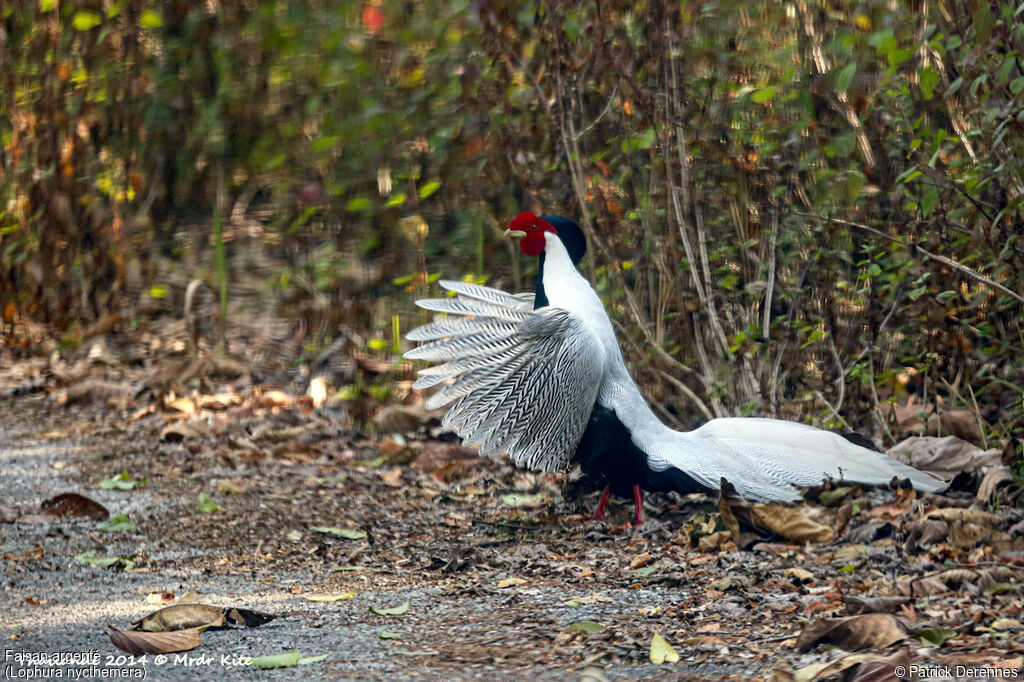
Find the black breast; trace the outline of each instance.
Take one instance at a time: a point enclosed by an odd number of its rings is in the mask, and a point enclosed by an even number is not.
[[[646,454],[634,444],[627,429],[618,418],[614,411],[595,402],[588,424],[575,452],[574,459],[579,462],[584,473],[605,483],[616,495],[628,497],[634,484],[648,491],[665,491],[674,490],[681,493],[704,492],[709,490],[678,469],[672,467],[659,473],[648,467]]]

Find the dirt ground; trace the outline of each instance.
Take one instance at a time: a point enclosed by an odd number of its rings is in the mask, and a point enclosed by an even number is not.
[[[428,430],[412,436],[369,436],[344,429],[327,416],[300,409],[216,410],[199,433],[172,431],[161,413],[99,403],[60,405],[43,392],[0,400],[0,486],[4,667],[8,679],[46,668],[17,658],[27,653],[98,652],[100,663],[82,678],[142,676],[158,679],[483,679],[815,679],[815,664],[847,679],[894,679],[898,663],[920,666],[918,678],[947,679],[933,672],[944,665],[995,666],[1021,675],[1024,561],[1020,508],[1008,504],[964,516],[975,497],[968,491],[924,500],[890,491],[851,491],[851,501],[821,510],[814,523],[836,530],[834,538],[797,542],[767,531],[735,533],[730,513],[709,497],[650,496],[645,524],[630,526],[632,503],[613,500],[611,520],[590,521],[598,492],[487,461]],[[259,626],[205,631],[198,649],[132,665],[106,635],[107,624],[121,628],[157,609],[148,596],[195,593],[201,603],[272,613],[277,618]],[[133,530],[102,532],[96,519],[41,514],[42,501],[64,492],[79,492],[132,521]],[[254,672],[243,660],[295,650],[324,659],[289,668]],[[102,482],[123,472],[146,483],[129,490],[107,489]],[[655,633],[672,647],[679,660],[653,664]],[[85,552],[131,560],[106,567],[87,565],[75,557]],[[309,595],[350,595],[336,601],[310,601]],[[214,508],[196,508],[202,492]],[[392,616],[370,611],[398,607]]]

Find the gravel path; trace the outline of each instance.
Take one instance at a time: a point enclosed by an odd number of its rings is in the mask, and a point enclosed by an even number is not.
[[[382,588],[373,575],[355,575],[349,583],[356,595],[344,601],[321,603],[304,600],[301,595],[324,590],[322,573],[272,570],[214,571],[171,560],[198,553],[208,562],[216,548],[189,548],[188,537],[154,537],[155,522],[175,502],[145,489],[126,493],[83,487],[82,476],[110,444],[42,435],[45,425],[27,418],[44,406],[0,414],[0,503],[20,510],[20,520],[0,525],[3,574],[1,635],[5,643],[5,677],[13,680],[45,675],[91,679],[146,678],[164,680],[221,679],[225,680],[313,678],[367,680],[412,679],[582,679],[578,656],[559,664],[557,645],[534,663],[517,638],[519,631],[556,633],[581,620],[605,622],[656,604],[664,608],[688,598],[688,591],[657,586],[601,589],[601,600],[587,602],[595,587],[581,584],[568,588],[540,584],[485,591],[422,572],[406,585]],[[254,609],[280,616],[262,627],[206,631],[200,648],[159,661],[150,655],[143,665],[130,665],[104,632],[108,623],[122,628],[158,607],[146,604],[146,595],[154,592],[199,593],[203,603]],[[128,514],[143,531],[112,534],[99,532],[94,520],[67,518],[44,520],[36,515],[41,502],[61,492],[80,492],[107,506],[112,514]],[[719,666],[675,666],[672,671],[643,662],[590,670],[609,679],[713,679],[750,670],[744,665],[731,669],[727,650]],[[325,660],[293,668],[259,671],[239,663],[247,657],[277,654],[298,648],[304,656],[329,654]],[[144,555],[149,559],[134,571],[120,571],[82,565],[73,558],[88,549],[104,555]],[[93,656],[87,667],[64,666],[57,670],[25,658],[49,654]],[[370,614],[368,606],[392,606],[409,601],[409,611],[400,617]],[[398,639],[381,639],[384,631],[399,633]]]

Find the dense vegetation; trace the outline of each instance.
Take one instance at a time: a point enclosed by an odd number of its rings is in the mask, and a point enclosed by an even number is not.
[[[472,273],[509,289],[524,285],[519,260],[499,238],[503,222],[523,208],[577,217],[592,241],[586,269],[605,297],[636,375],[669,419],[688,425],[713,414],[781,414],[885,431],[879,406],[887,402],[969,408],[984,424],[985,435],[1012,441],[1024,434],[1024,189],[1021,172],[1024,149],[1024,5],[987,1],[861,2],[512,2],[493,0],[346,2],[255,0],[239,3],[127,0],[11,0],[0,9],[0,298],[7,346],[25,346],[25,324],[73,330],[118,310],[128,325],[143,301],[166,287],[167,263],[179,258],[213,278],[211,245],[253,228],[280,264],[272,283],[295,296],[325,296],[330,310],[363,311],[308,327],[311,345],[327,344],[340,322],[391,335],[393,312],[414,323],[410,301],[436,274]],[[374,277],[357,281],[345,274],[370,263]]]

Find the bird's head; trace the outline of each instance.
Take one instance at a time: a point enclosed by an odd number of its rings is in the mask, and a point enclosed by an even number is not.
[[[546,245],[545,233],[549,232],[557,236],[565,247],[574,265],[578,265],[586,251],[586,241],[583,232],[575,222],[560,216],[537,216],[531,212],[523,212],[513,219],[504,234],[506,238],[519,239],[520,248],[527,256],[538,256],[543,253]]]

